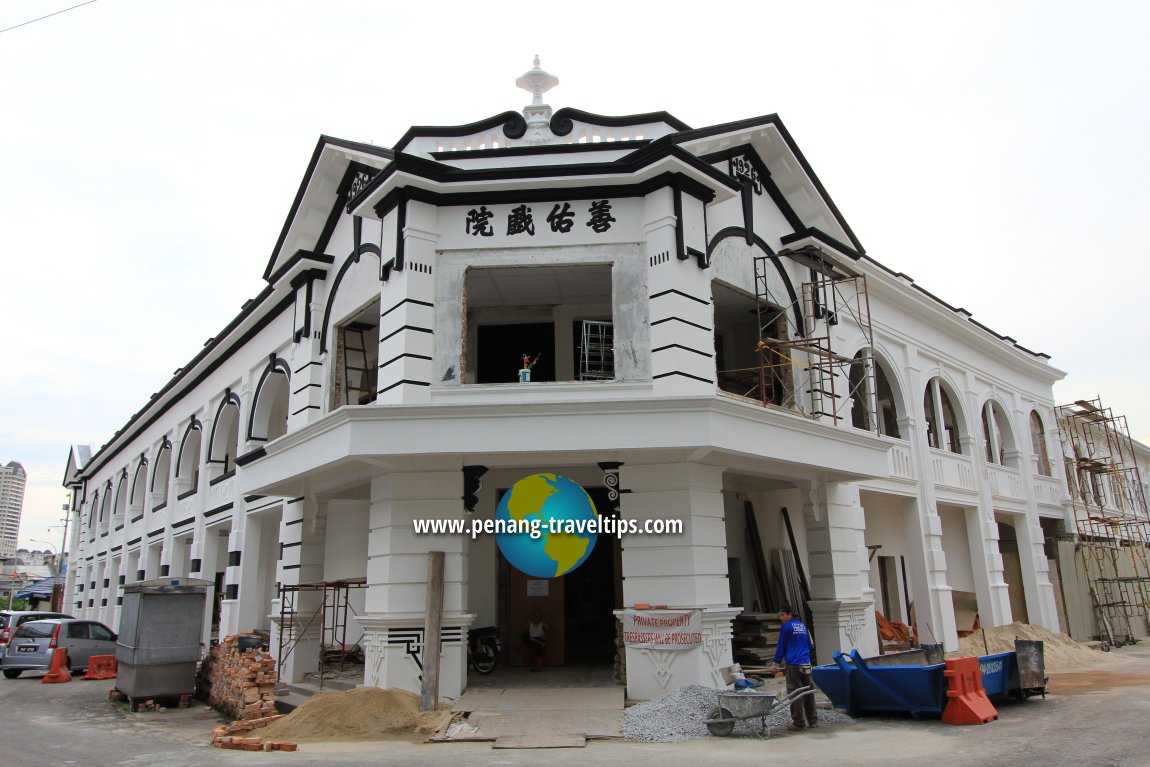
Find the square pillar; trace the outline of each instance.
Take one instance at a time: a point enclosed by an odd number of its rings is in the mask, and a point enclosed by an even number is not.
[[[323,621],[318,613],[324,608],[322,592],[316,589],[294,590],[281,591],[272,602],[270,647],[277,653],[281,644],[286,648],[282,657],[278,657],[280,678],[287,682],[300,682],[305,674],[319,670]],[[286,504],[279,530],[281,556],[278,569],[280,584],[285,587],[321,583],[324,579],[324,555],[327,513],[326,504],[309,499]]]
[[[999,534],[993,511],[989,504],[989,490],[985,482],[981,494],[988,496],[979,508],[967,508],[964,513],[979,612],[980,623],[987,627],[1005,625],[1012,621],[1009,593],[1009,588],[1004,579],[1003,562],[999,547]]]
[[[834,652],[856,649],[865,657],[878,654],[878,646],[872,589],[869,582],[869,565],[864,533],[865,521],[857,484],[852,483],[810,482],[803,490],[803,506],[810,573],[812,629],[818,659],[828,663]]]
[[[371,489],[366,597],[364,614],[357,619],[364,629],[365,685],[387,688],[397,687],[419,693],[422,676],[429,551],[445,551],[443,616],[441,626],[440,697],[459,697],[466,685],[466,632],[474,616],[467,613],[466,560],[466,535],[452,533],[415,535],[413,522],[418,519],[467,520],[462,503],[462,471],[391,473],[373,479]]]
[[[1037,515],[1029,513],[1015,517],[1015,529],[1022,570],[1029,623],[1042,626],[1056,632],[1060,631],[1058,615],[1053,586],[1049,579],[1049,564],[1046,556],[1044,535]]]
[[[682,520],[682,534],[627,534],[622,539],[623,598],[626,605],[642,603],[703,610],[703,641],[700,646],[681,651],[626,648],[628,698],[645,701],[686,685],[725,686],[718,669],[731,664],[731,621],[742,609],[729,607],[722,468],[690,463],[646,465],[626,464],[620,468],[620,485],[628,491],[621,496],[621,518],[642,528],[648,520]]]

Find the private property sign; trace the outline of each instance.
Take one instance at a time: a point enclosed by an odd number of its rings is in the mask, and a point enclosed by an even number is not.
[[[638,649],[683,650],[691,649],[702,644],[702,610],[671,611],[667,610],[627,610],[623,615],[623,634],[624,642],[627,647]]]

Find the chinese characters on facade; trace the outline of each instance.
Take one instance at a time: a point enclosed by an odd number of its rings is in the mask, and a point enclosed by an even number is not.
[[[506,236],[513,236],[523,234],[534,236],[536,231],[532,208],[524,203],[511,209],[506,218]],[[608,231],[616,220],[611,214],[612,208],[611,201],[605,199],[591,202],[586,212],[585,226],[590,227],[595,233],[600,234]],[[576,222],[576,211],[569,202],[555,203],[545,219],[552,233],[565,234],[571,232]],[[493,221],[495,214],[482,205],[468,211],[465,220],[465,232],[471,235],[489,237],[495,234]]]

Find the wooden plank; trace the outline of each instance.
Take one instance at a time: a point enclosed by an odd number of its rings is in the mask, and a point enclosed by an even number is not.
[[[753,505],[749,502],[745,502],[744,507],[745,515],[747,544],[751,551],[756,590],[759,596],[759,601],[758,605],[760,610],[770,610],[774,608],[770,594],[768,578],[764,552]]]
[[[584,748],[586,744],[586,737],[569,735],[520,735],[516,736],[500,736],[493,745],[492,749],[536,749],[559,748]]]
[[[445,553],[441,551],[430,551],[428,555],[428,571],[427,598],[420,707],[420,711],[433,711],[437,708],[439,696],[439,680],[441,645],[441,633],[444,595],[444,571]]]

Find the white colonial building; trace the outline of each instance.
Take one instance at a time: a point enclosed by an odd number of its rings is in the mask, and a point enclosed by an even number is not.
[[[74,453],[67,471],[77,517],[67,598],[75,613],[116,625],[124,583],[165,575],[215,580],[219,607],[203,638],[250,628],[268,628],[289,680],[315,668],[325,636],[311,616],[328,591],[299,585],[327,583],[350,608],[345,630],[366,650],[365,684],[418,689],[427,595],[428,551],[445,551],[442,693],[456,696],[467,684],[465,633],[468,626],[499,625],[512,641],[537,607],[552,627],[551,662],[612,663],[616,609],[641,603],[702,610],[704,642],[686,652],[626,651],[628,694],[641,700],[686,683],[716,684],[731,656],[731,620],[744,609],[765,611],[798,594],[810,612],[820,660],[839,649],[877,650],[875,611],[917,626],[919,639],[956,647],[958,630],[1022,620],[1059,629],[1045,540],[1068,517],[1052,390],[1062,371],[868,256],[781,121],[773,115],[694,130],[665,112],[611,118],[543,104],[542,93],[558,82],[536,66],[519,81],[535,95],[531,106],[464,126],[412,128],[390,149],[321,136],[263,276],[268,285],[91,458]],[[490,518],[504,489],[536,472],[560,472],[586,487],[602,513],[633,521],[682,519],[682,534],[601,536],[584,566],[542,585],[505,564],[492,536],[415,535],[413,520]],[[530,382],[518,382],[525,355],[532,359]]]

